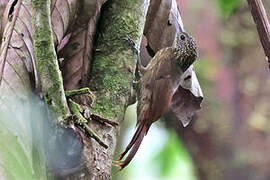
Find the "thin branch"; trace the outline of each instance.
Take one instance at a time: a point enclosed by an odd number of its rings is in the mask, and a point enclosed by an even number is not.
[[[51,23],[50,10],[50,0],[32,0],[33,14],[33,18],[34,40],[34,52],[38,74],[41,84],[41,90],[45,100],[51,109],[55,114],[58,120],[61,124],[70,114],[65,96],[62,77],[59,67],[54,45],[53,40],[53,36]]]
[[[263,46],[266,57],[269,64],[269,69],[270,67],[270,27],[267,16],[265,11],[264,6],[261,0],[247,0],[251,10],[251,13],[253,17],[255,24],[256,22],[258,32],[262,46]]]

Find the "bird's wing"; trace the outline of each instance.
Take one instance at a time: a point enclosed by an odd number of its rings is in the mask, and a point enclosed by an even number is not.
[[[152,96],[152,98],[150,106],[150,114],[149,112],[151,123],[152,123],[158,120],[164,113],[168,111],[169,105],[172,99],[174,92],[172,81],[172,79],[165,76],[166,77],[162,76],[164,77],[155,80],[154,88]]]

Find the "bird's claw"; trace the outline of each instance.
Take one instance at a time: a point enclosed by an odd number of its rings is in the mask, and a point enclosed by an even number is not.
[[[134,40],[132,40],[128,35],[122,39],[126,40],[132,47],[133,49],[133,51],[138,57],[139,55],[140,50],[136,47],[136,42],[135,44]]]
[[[123,169],[123,165],[124,165],[122,161],[116,160],[115,162],[115,159],[112,163],[112,164],[114,167],[118,167],[119,169],[116,171],[118,172],[122,170]]]

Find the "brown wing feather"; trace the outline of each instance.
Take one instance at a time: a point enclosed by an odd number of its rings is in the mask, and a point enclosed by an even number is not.
[[[152,98],[150,107],[150,111],[151,123],[152,123],[158,120],[164,113],[168,111],[169,105],[171,101],[172,97],[174,93],[173,82],[171,75],[172,74],[171,70],[174,68],[170,67],[173,65],[172,64],[171,62],[173,57],[173,53],[164,53],[166,52],[162,53],[167,55],[162,57],[163,58],[159,65],[160,66],[156,66],[156,74],[154,75],[155,79],[152,82],[153,86],[152,89],[153,87],[152,93],[153,91]],[[166,48],[168,49],[164,49],[164,51],[172,51],[172,48]]]
[[[171,79],[163,78],[161,79],[156,80],[155,87],[154,86],[155,90],[153,92],[153,97],[151,106],[150,111],[151,123],[152,123],[158,120],[162,115],[168,111],[169,105],[173,96],[174,92],[172,85]]]
[[[157,91],[155,96],[157,96],[157,94],[165,94],[163,93],[167,90],[163,90],[164,91],[160,93],[160,89],[161,90],[161,92],[163,87],[168,87],[166,86],[170,84],[165,85],[166,82],[162,81],[162,79],[170,80],[169,79],[170,72],[171,66],[171,60],[173,57],[172,48],[167,48],[160,50],[157,54],[151,61],[147,67],[147,71],[141,79],[140,81],[139,88],[140,86],[139,92],[137,96],[138,97],[137,114],[138,116],[137,121],[137,125],[141,123],[140,122],[144,117],[144,111],[147,109],[153,109],[155,108],[151,107],[153,103],[152,101],[156,99],[152,97],[154,92]]]

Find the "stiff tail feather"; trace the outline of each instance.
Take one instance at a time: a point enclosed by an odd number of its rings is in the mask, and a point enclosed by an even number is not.
[[[136,132],[131,141],[124,152],[121,154],[119,160],[114,163],[114,165],[120,167],[119,171],[120,171],[128,165],[135,155],[145,135],[149,128],[145,123],[141,123],[136,131]],[[132,149],[131,150],[125,160],[121,161],[121,160],[126,154],[130,149]]]
[[[138,135],[142,133],[141,132],[144,126],[144,124],[140,124],[137,129],[135,133],[132,138],[132,139],[128,145],[123,153],[121,153],[118,159],[118,161],[122,160],[123,158],[126,154],[132,147],[138,138],[140,136]]]

